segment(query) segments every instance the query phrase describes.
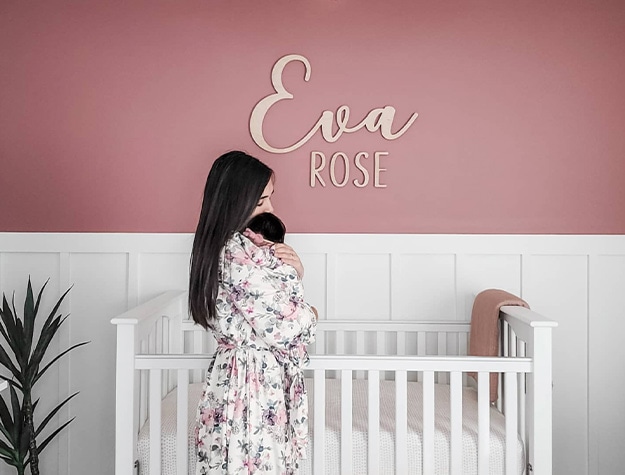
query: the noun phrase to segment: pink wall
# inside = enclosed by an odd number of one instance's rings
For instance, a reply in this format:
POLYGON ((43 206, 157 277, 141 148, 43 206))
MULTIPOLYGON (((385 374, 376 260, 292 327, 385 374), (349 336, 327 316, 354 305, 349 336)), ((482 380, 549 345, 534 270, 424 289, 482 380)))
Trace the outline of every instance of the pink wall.
POLYGON ((229 149, 242 148, 263 160, 277 171, 275 206, 291 232, 492 233, 625 233, 625 2, 604 0, 598 7, 586 1, 519 2, 302 0, 212 2, 198 1, 23 2, 5 1, 0 6, 0 231, 192 232, 196 223, 205 176, 214 157, 229 149), (303 65, 294 63, 285 70, 284 83, 296 97, 275 107, 265 121, 266 137, 275 143, 291 144, 309 130, 323 110, 348 104, 356 121, 373 108, 391 105, 397 109, 396 128, 415 111, 420 116, 404 136, 392 142, 363 130, 327 144, 319 135, 293 153, 278 156, 261 150, 251 139, 248 122, 253 106, 271 92, 270 70, 279 57, 293 52, 306 56, 312 64, 311 82, 302 81, 303 65), (387 151, 382 179, 387 188, 309 186, 309 164, 311 151, 347 153, 387 151))

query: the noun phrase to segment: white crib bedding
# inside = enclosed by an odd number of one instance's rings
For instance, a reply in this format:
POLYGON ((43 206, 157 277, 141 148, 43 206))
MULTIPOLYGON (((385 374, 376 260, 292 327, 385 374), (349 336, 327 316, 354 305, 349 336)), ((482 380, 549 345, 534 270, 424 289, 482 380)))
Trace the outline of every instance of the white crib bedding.
MULTIPOLYGON (((328 379, 326 383, 326 435, 325 439, 326 475, 340 475, 340 419, 341 409, 340 380, 328 379)), ((395 474, 394 452, 395 386, 394 381, 380 381, 380 474, 395 474)), ((353 474, 367 474, 367 380, 353 380, 353 474)), ((449 456, 451 435, 449 397, 449 386, 437 384, 435 388, 435 474, 449 474, 449 456)), ((422 384, 408 381, 408 463, 411 475, 422 474, 422 384)), ((478 431, 477 408, 477 392, 470 388, 463 388, 463 475, 477 474, 477 437, 478 431)), ((162 400, 162 475, 176 475, 176 389, 162 400)), ((490 412, 490 443, 489 474, 505 474, 505 427, 504 416, 492 406, 490 412)), ((189 475, 195 474, 196 455, 194 445, 195 409, 201 395, 202 383, 190 384, 189 393, 188 439, 189 443, 189 475)), ((138 454, 140 475, 149 475, 149 420, 141 429, 138 439, 138 454)), ((307 378, 310 413, 309 433, 314 434, 313 417, 313 381, 307 378)), ((302 462, 299 473, 303 475, 312 474, 312 443, 308 448, 308 459, 302 462)), ((524 451, 522 441, 517 439, 517 465, 519 475, 524 473, 524 451)))

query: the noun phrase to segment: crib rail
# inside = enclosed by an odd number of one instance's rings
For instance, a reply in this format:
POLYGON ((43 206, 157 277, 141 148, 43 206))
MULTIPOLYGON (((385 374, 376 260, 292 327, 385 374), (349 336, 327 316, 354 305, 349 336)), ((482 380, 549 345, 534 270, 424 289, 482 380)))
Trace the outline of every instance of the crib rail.
MULTIPOLYGON (((423 473, 433 473, 433 421, 434 387, 436 382, 448 384, 450 393, 451 431, 451 473, 461 473, 462 453, 459 435, 462 431, 462 387, 467 385, 469 372, 477 372, 479 434, 478 461, 479 474, 488 473, 489 372, 500 373, 498 408, 506 414, 506 473, 518 473, 511 440, 519 434, 525 443, 527 463, 533 469, 532 474, 551 474, 551 331, 555 323, 525 308, 502 307, 500 353, 504 358, 467 357, 469 322, 383 322, 364 322, 323 320, 319 322, 316 343, 311 349, 311 361, 307 371, 313 377, 314 409, 313 470, 315 474, 323 473, 324 455, 321 444, 314 445, 314 439, 323 440, 325 385, 329 378, 340 379, 342 400, 341 435, 342 473, 351 473, 351 390, 354 380, 367 380, 369 404, 369 474, 384 473, 379 466, 379 448, 375 443, 380 430, 378 425, 380 380, 394 380, 396 399, 396 473, 407 473, 406 387, 410 381, 421 381, 423 390, 423 473)), ((215 344, 204 331, 187 319, 186 292, 171 291, 112 320, 117 326, 118 341, 117 352, 116 475, 130 475, 136 458, 137 436, 141 423, 150 418, 150 474, 160 474, 161 455, 160 422, 161 398, 174 387, 178 396, 177 416, 178 434, 186 434, 188 407, 188 382, 202 380, 215 344)), ((188 467, 186 435, 177 437, 177 473, 186 475, 188 467)))
MULTIPOLYGON (((318 323, 316 340, 309 348, 310 354, 370 354, 383 355, 394 354, 398 355, 407 354, 423 356, 430 354, 446 355, 451 354, 461 355, 467 353, 468 337, 470 330, 470 322, 446 321, 385 321, 382 328, 379 321, 345 320, 320 320, 318 323)), ((181 327, 184 332, 192 337, 185 339, 185 353, 211 353, 214 349, 212 337, 191 320, 184 320, 181 327)))
MULTIPOLYGON (((552 473, 552 367, 552 330, 559 324, 527 308, 515 306, 503 306, 501 310, 501 338, 502 356, 511 358, 528 356, 532 358, 533 364, 532 372, 528 374, 526 380, 520 381, 522 391, 520 393, 519 416, 528 422, 522 429, 521 435, 525 443, 527 454, 528 466, 533 475, 552 473)), ((508 384, 504 384, 505 392, 508 384)), ((507 400, 503 399, 504 407, 507 400)))
MULTIPOLYGON (((116 437, 115 473, 131 475, 136 457, 137 437, 142 420, 146 415, 145 405, 140 405, 141 391, 141 379, 135 376, 135 356, 143 352, 164 353, 180 351, 182 339, 180 323, 186 316, 186 291, 168 291, 153 299, 112 319, 111 323, 115 324, 117 328, 116 369, 116 437)), ((161 394, 168 388, 161 387, 161 394)))
MULTIPOLYGON (((506 415, 506 474, 518 474, 516 451, 518 428, 525 425, 524 419, 518 419, 516 410, 519 396, 516 380, 533 370, 531 358, 438 357, 390 356, 386 357, 342 355, 330 356, 314 355, 308 365, 314 376, 313 392, 315 440, 325 440, 325 388, 328 372, 338 370, 341 382, 341 474, 353 473, 352 460, 352 382, 355 372, 363 371, 368 382, 368 475, 386 473, 380 465, 379 441, 380 425, 379 385, 382 371, 392 371, 395 376, 396 412, 395 423, 395 473, 408 473, 407 418, 408 409, 407 388, 408 375, 412 372, 423 374, 423 474, 434 474, 434 398, 435 374, 449 373, 451 413, 451 473, 462 473, 462 374, 469 372, 478 372, 478 474, 489 474, 489 429, 490 425, 489 372, 501 372, 506 375, 505 406, 510 410, 506 415)), ((166 371, 176 370, 179 383, 177 390, 177 433, 177 473, 188 473, 187 419, 188 409, 188 379, 190 371, 207 367, 209 356, 190 355, 136 355, 135 369, 149 371, 151 401, 149 414, 150 424, 150 472, 160 473, 161 459, 161 444, 160 427, 161 415, 160 394, 161 374, 166 371)), ((325 473, 325 451, 322 444, 313 443, 313 471, 315 475, 325 473)))

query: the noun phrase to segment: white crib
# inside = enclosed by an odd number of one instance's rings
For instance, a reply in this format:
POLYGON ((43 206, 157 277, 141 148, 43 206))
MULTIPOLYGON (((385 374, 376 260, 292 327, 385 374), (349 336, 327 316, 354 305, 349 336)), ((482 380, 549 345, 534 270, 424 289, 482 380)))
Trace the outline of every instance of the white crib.
MULTIPOLYGON (((310 348, 311 360, 307 374, 311 416, 309 459, 302 463, 301 474, 459 474, 475 473, 482 475, 494 473, 545 475, 552 474, 552 328, 558 324, 522 307, 501 307, 501 357, 467 357, 469 322, 319 321, 316 343, 310 348), (492 371, 499 374, 499 396, 495 407, 489 403, 489 375, 492 371), (477 384, 466 374, 470 372, 478 373, 477 384)), ((193 423, 200 387, 214 347, 207 333, 187 319, 186 292, 170 291, 111 320, 117 327, 116 413, 116 475, 147 474, 166 474, 194 473, 193 423)))

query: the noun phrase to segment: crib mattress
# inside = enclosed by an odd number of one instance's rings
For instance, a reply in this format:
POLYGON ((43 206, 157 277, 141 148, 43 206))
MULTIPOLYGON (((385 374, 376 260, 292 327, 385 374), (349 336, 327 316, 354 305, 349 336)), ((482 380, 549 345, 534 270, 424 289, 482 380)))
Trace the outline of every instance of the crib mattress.
MULTIPOLYGON (((394 451, 395 441, 394 431, 395 419, 395 383, 391 381, 380 381, 380 474, 395 475, 394 451)), ((326 380, 326 435, 325 439, 326 475, 340 475, 340 417, 341 409, 340 380, 326 380)), ((353 380, 353 441, 353 474, 367 474, 367 380, 353 380)), ((449 474, 449 457, 451 436, 449 386, 436 384, 435 389, 435 474, 449 474)), ((408 382, 408 436, 407 440, 409 475, 422 474, 422 384, 417 382, 408 382)), ((477 392, 471 388, 463 388, 463 475, 477 474, 477 447, 478 439, 477 392)), ((162 400, 162 475, 176 475, 176 391, 174 390, 162 400)), ((489 473, 493 475, 505 473, 505 427, 504 416, 492 406, 489 414, 491 423, 489 473)), ((189 475, 195 474, 196 457, 194 444, 195 408, 201 396, 202 384, 190 384, 189 393, 188 439, 189 443, 189 475)), ((138 452, 140 475, 149 475, 149 420, 141 429, 138 439, 138 452)), ((306 379, 309 395, 310 419, 309 432, 314 435, 313 381, 306 379)), ((299 475, 312 475, 312 443, 308 448, 308 458, 302 461, 299 475)), ((524 451, 522 441, 517 439, 517 466, 519 475, 524 473, 524 451)))

